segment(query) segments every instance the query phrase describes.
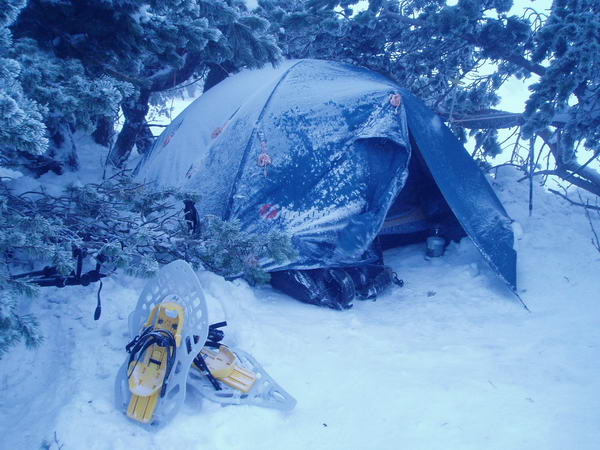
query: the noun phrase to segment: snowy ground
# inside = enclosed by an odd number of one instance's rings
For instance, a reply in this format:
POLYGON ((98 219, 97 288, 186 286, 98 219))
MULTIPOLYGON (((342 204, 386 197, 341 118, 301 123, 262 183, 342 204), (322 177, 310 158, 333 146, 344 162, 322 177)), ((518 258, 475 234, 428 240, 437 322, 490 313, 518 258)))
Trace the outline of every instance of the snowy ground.
POLYGON ((519 242, 519 286, 532 313, 526 312, 492 274, 468 239, 450 247, 443 258, 425 262, 420 245, 388 252, 386 259, 406 282, 406 287, 392 290, 374 302, 358 302, 351 311, 337 312, 306 305, 266 288, 252 288, 242 281, 227 282, 211 273, 199 273, 208 298, 212 323, 227 318, 226 341, 252 353, 281 385, 299 401, 291 414, 247 406, 223 407, 192 397, 172 423, 157 433, 148 432, 125 418, 113 405, 114 376, 125 357, 127 316, 136 301, 144 281, 119 276, 104 283, 102 319, 94 323, 95 286, 50 290, 31 306, 40 319, 47 340, 36 353, 18 348, 0 363, 0 449, 244 449, 564 449, 593 450, 600 446, 600 254, 591 246, 589 226, 582 211, 538 190, 532 219, 527 216, 526 186, 514 185, 514 173, 501 174, 496 188, 511 216, 521 224, 522 232, 519 242))

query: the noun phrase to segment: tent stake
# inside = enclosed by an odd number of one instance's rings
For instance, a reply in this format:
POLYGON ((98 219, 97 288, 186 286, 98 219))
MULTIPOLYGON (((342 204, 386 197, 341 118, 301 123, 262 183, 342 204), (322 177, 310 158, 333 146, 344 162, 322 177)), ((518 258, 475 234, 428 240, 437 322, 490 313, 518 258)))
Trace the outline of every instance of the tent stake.
POLYGON ((530 313, 531 313, 531 311, 528 307, 524 301, 516 291, 513 291, 514 295, 516 296, 523 307, 524 309, 530 313))

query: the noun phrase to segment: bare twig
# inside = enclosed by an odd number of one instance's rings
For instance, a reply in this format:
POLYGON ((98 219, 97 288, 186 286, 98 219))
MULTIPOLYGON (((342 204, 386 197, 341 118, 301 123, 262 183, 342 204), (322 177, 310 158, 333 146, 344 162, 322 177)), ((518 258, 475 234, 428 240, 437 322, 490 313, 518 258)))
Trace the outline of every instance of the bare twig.
POLYGON ((550 192, 566 200, 571 204, 577 206, 592 210, 600 211, 600 207, 598 206, 591 205, 588 203, 578 202, 574 201, 568 197, 568 196, 557 191, 553 189, 549 189, 549 193, 550 192))
MULTIPOLYGON (((597 251, 600 252, 600 239, 593 222, 590 214, 588 209, 595 209, 596 211, 600 211, 600 207, 596 205, 594 208, 590 208, 589 201, 586 200, 585 203, 586 207, 585 208, 585 214, 591 229, 593 236, 591 240, 592 244, 597 251)), ((582 198, 580 193, 578 193, 579 198, 581 203, 584 202, 582 198)))

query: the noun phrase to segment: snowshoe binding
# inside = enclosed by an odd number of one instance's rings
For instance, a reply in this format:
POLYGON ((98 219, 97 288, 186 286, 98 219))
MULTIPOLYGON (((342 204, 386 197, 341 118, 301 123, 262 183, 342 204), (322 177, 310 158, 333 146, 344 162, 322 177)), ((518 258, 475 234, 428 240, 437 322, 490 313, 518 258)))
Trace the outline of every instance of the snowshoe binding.
POLYGON ((229 386, 242 392, 247 393, 251 390, 257 378, 256 374, 239 365, 238 359, 231 349, 225 345, 221 345, 216 349, 212 349, 208 347, 204 347, 201 351, 199 356, 194 360, 195 368, 205 372, 209 371, 211 376, 215 379, 224 383, 229 386))
POLYGON ((223 338, 223 332, 215 329, 227 324, 223 323, 211 325, 209 333, 209 338, 198 355, 194 360, 194 365, 188 379, 188 384, 208 400, 222 404, 247 404, 287 411, 295 408, 296 400, 278 385, 273 379, 251 355, 238 349, 235 350, 218 342, 223 338))
POLYGON ((129 356, 119 371, 115 385, 117 407, 125 411, 128 417, 140 423, 155 427, 159 427, 167 423, 177 413, 185 398, 187 377, 193 361, 201 349, 209 331, 206 305, 200 284, 192 268, 183 261, 179 260, 169 264, 161 269, 157 276, 146 285, 133 312, 129 315, 129 330, 131 341, 126 347, 129 356))
POLYGON ((176 331, 183 325, 185 314, 183 309, 176 301, 176 297, 170 301, 161 303, 153 309, 142 333, 131 341, 126 348, 130 354, 128 369, 129 390, 132 394, 127 411, 128 417, 143 423, 148 423, 152 418, 160 396, 164 395, 167 385, 164 379, 168 379, 174 363, 177 349, 181 341, 181 335, 176 331))

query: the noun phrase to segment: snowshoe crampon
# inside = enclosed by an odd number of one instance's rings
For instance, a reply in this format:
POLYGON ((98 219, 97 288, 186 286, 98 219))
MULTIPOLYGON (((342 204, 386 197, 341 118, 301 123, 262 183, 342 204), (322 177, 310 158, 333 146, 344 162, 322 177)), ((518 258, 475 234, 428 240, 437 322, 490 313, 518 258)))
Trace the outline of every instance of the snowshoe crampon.
POLYGON ((194 369, 190 373, 188 384, 209 400, 222 404, 246 404, 288 411, 293 409, 296 404, 296 400, 276 383, 273 379, 251 355, 241 350, 234 350, 224 345, 220 345, 217 349, 204 347, 194 362, 194 369))
POLYGON ((208 319, 206 305, 200 284, 193 270, 186 262, 180 260, 169 264, 161 269, 157 276, 146 285, 133 312, 129 315, 129 331, 131 342, 127 345, 128 357, 118 373, 115 386, 117 407, 127 413, 128 417, 140 423, 155 427, 162 426, 174 417, 184 401, 186 389, 186 382, 193 360, 200 351, 208 335, 208 319))

